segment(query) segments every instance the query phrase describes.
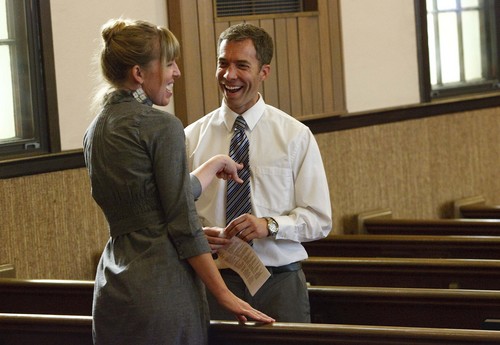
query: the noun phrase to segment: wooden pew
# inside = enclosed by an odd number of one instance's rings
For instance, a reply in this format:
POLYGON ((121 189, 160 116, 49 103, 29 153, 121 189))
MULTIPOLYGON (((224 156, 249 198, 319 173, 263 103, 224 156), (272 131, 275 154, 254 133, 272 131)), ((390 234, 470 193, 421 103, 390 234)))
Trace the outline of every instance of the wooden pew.
POLYGON ((91 316, 46 315, 14 314, 0 313, 0 344, 7 345, 92 345, 92 320, 91 316))
POLYGON ((421 219, 403 219, 381 218, 370 218, 363 221, 363 233, 385 235, 432 235, 445 236, 449 235, 456 236, 500 236, 500 220, 474 219, 431 219, 427 220, 421 219))
MULTIPOLYGON (((313 321, 317 323, 360 324, 399 326, 466 328, 479 329, 481 322, 487 319, 500 319, 500 291, 486 290, 429 289, 415 288, 390 288, 327 286, 309 286, 309 293, 313 321)), ((25 287, 21 281, 14 286, 18 288, 22 287, 22 292, 9 296, 6 289, 2 290, 1 285, 8 285, 9 279, 0 279, 0 313, 46 314, 90 315, 93 284, 83 280, 80 285, 74 281, 69 282, 59 281, 42 282, 38 287, 36 281, 26 281, 25 287), (10 299, 12 304, 3 304, 10 299)))
MULTIPOLYGON (((256 325, 251 322, 245 325, 241 325, 236 322, 211 321, 209 328, 209 345, 227 345, 231 344, 246 345, 305 345, 318 345, 322 344, 341 345, 349 344, 354 345, 386 345, 390 344, 407 345, 498 345, 500 341, 500 332, 479 330, 444 329, 347 325, 275 323, 271 325, 256 325)), ((91 318, 87 316, 28 315, 18 314, 0 314, 0 344, 5 345, 91 345, 91 318)))
POLYGON ((53 280, 33 280, 11 279, 0 279, 0 312, 7 313, 44 314, 77 315, 91 315, 94 283, 93 281, 53 280))
POLYGON ((15 278, 16 274, 14 265, 10 264, 1 264, 0 267, 0 278, 15 278))
POLYGON ((407 235, 384 235, 361 234, 357 235, 333 235, 321 240, 302 243, 310 256, 360 257, 379 257, 434 258, 494 259, 500 259, 500 236, 433 236, 417 235, 413 236, 407 235))
POLYGON ((482 195, 478 195, 457 200, 453 202, 453 212, 455 218, 462 218, 485 219, 500 219, 500 205, 492 205, 486 204, 486 200, 482 195))
POLYGON ((308 289, 311 306, 311 319, 315 323, 350 324, 420 327, 468 329, 480 329, 483 322, 487 319, 500 319, 500 291, 447 289, 399 288, 323 286, 312 286, 308 289))
POLYGON ((235 322, 211 321, 209 336, 209 345, 231 345, 235 344, 242 345, 314 345, 318 344, 339 345, 387 345, 391 344, 408 345, 498 345, 500 341, 500 332, 479 330, 447 329, 420 328, 402 327, 330 324, 275 323, 271 325, 247 326, 239 325, 235 322))
POLYGON ((460 207, 459 211, 462 218, 486 219, 495 219, 500 220, 500 205, 465 205, 460 207))
POLYGON ((394 287, 452 288, 500 290, 500 260, 410 258, 330 257, 310 257, 302 264, 308 282, 313 285, 336 285, 394 287))

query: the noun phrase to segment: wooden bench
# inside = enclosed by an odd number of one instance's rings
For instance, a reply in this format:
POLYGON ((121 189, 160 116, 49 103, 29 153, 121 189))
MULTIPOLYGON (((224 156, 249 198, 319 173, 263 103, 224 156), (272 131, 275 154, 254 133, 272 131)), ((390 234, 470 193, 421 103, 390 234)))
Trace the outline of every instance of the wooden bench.
POLYGON ((484 219, 393 219, 391 210, 383 209, 360 213, 356 216, 357 220, 357 233, 362 234, 395 235, 418 235, 457 236, 500 236, 500 220, 484 219))
POLYGON ((316 241, 302 243, 310 256, 360 257, 379 257, 434 258, 500 259, 500 236, 460 236, 386 235, 360 234, 356 235, 335 235, 316 241))
POLYGON ((311 319, 315 323, 350 324, 443 328, 468 329, 480 329, 483 322, 487 319, 500 319, 500 291, 477 290, 406 288, 334 286, 312 286, 308 289, 311 306, 311 319))
MULTIPOLYGON (((400 326, 467 328, 479 329, 481 322, 487 319, 500 319, 500 292, 491 290, 470 290, 442 289, 350 287, 336 286, 309 286, 312 316, 315 323, 366 324, 400 326)), ((17 281, 10 279, 0 279, 0 313, 84 315, 91 316, 93 283, 88 281, 17 281)))
POLYGON ((33 280, 11 279, 0 279, 0 312, 7 313, 48 314, 73 315, 91 315, 94 283, 93 281, 53 280, 33 280))
POLYGON ((0 267, 0 278, 15 278, 16 274, 14 265, 10 264, 1 264, 0 267))
MULTIPOLYGON (((211 321, 209 328, 209 345, 295 345, 316 345, 325 344, 338 345, 342 344, 361 345, 386 345, 390 344, 407 345, 498 345, 500 341, 500 332, 495 331, 448 329, 416 328, 398 327, 346 325, 278 323, 268 325, 256 325, 250 322, 245 325, 241 325, 236 322, 211 321)), ((0 314, 0 345, 46 345, 92 345, 91 318, 87 316, 25 315, 20 314, 0 314)))
POLYGON ((402 327, 330 324, 275 323, 271 325, 261 325, 257 326, 247 325, 243 326, 233 322, 211 321, 209 339, 209 345, 231 345, 235 344, 242 345, 314 345, 318 344, 327 345, 387 345, 391 344, 404 345, 500 345, 500 332, 479 330, 447 329, 420 328, 402 327))
POLYGON ((457 200, 453 202, 453 212, 455 218, 462 218, 485 219, 500 219, 500 205, 487 205, 484 196, 478 195, 457 200))
POLYGON ((385 235, 431 235, 446 236, 450 235, 455 236, 500 236, 500 220, 474 219, 431 219, 427 220, 419 219, 403 219, 381 218, 366 219, 363 223, 363 233, 385 235))
POLYGON ((389 258, 343 257, 309 257, 302 265, 308 282, 313 285, 338 285, 394 287, 451 288, 500 290, 500 260, 413 258, 389 258))
POLYGON ((46 315, 14 314, 0 313, 0 344, 7 345, 92 345, 92 320, 91 316, 46 315))
POLYGON ((460 207, 460 214, 462 218, 486 219, 495 219, 500 220, 500 205, 465 205, 460 207))

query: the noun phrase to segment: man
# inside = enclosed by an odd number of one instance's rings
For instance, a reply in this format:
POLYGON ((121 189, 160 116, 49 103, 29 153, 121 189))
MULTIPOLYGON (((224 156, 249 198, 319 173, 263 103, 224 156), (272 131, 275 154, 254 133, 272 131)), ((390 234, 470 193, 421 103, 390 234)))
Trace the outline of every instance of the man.
MULTIPOLYGON (((186 147, 191 171, 216 154, 230 152, 230 146, 236 122, 243 123, 245 140, 249 143, 249 160, 246 164, 249 169, 250 200, 247 207, 243 201, 235 201, 237 208, 242 208, 244 213, 231 220, 226 213, 226 200, 231 204, 225 180, 218 180, 208 186, 196 205, 207 237, 213 252, 227 244, 230 238, 237 236, 250 243, 258 256, 272 275, 255 295, 251 296, 240 277, 231 269, 222 269, 221 273, 229 288, 238 296, 277 320, 283 322, 310 322, 310 313, 306 282, 300 263, 308 256, 301 242, 317 240, 326 237, 331 229, 331 210, 327 180, 318 146, 308 127, 282 111, 266 104, 258 91, 261 84, 269 75, 273 49, 272 39, 263 29, 247 24, 238 24, 227 29, 219 37, 216 76, 224 98, 221 107, 210 113, 186 128, 186 147)), ((209 295, 211 318, 231 320, 233 316, 220 309, 209 295)), ((244 180, 245 172, 239 172, 244 180)))

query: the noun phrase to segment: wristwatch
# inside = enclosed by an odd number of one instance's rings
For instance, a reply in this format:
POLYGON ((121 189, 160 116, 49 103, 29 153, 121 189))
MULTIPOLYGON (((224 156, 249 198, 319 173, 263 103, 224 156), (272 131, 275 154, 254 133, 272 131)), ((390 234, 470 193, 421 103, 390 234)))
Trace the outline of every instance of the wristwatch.
POLYGON ((268 237, 270 236, 275 237, 279 230, 279 226, 278 224, 273 218, 269 217, 264 217, 267 221, 268 237))

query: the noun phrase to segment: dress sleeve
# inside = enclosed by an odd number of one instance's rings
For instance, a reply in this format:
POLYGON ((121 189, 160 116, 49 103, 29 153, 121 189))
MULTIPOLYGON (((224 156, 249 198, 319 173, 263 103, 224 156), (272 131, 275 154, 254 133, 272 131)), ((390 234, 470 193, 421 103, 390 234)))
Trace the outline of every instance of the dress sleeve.
POLYGON ((141 127, 141 134, 150 150, 153 173, 167 224, 167 230, 177 250, 179 257, 183 259, 211 251, 202 229, 196 210, 194 201, 201 188, 199 181, 193 181, 188 171, 185 146, 184 130, 181 121, 174 116, 157 110, 151 114, 141 127))
POLYGON ((199 198, 202 192, 202 188, 201 184, 199 180, 194 174, 190 174, 191 185, 193 196, 195 201, 199 198))

